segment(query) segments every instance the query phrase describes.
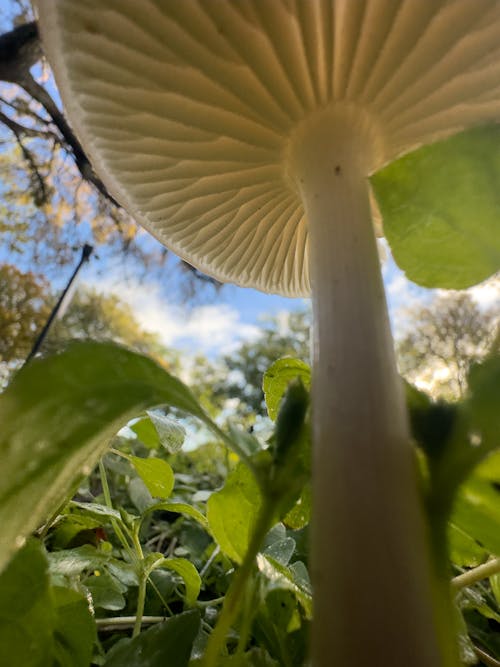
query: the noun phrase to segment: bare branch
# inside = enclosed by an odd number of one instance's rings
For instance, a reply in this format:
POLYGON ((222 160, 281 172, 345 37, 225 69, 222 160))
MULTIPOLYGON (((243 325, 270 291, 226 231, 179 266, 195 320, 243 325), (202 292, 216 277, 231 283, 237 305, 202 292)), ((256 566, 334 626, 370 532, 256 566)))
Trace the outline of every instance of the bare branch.
POLYGON ((35 112, 29 105, 28 101, 24 99, 18 98, 11 100, 6 99, 2 96, 0 96, 0 103, 1 103, 9 107, 14 111, 21 116, 27 116, 31 118, 36 122, 41 124, 44 126, 48 126, 52 123, 47 117, 43 117, 35 112))
POLYGON ((101 195, 110 201, 114 206, 119 207, 115 199, 111 196, 102 182, 95 173, 80 143, 67 122, 59 108, 45 88, 38 83, 29 73, 20 84, 30 95, 44 107, 51 117, 73 155, 75 163, 83 178, 94 185, 101 195))
POLYGON ((24 144, 21 137, 18 133, 14 132, 15 137, 29 168, 31 176, 31 181, 33 188, 34 201, 37 206, 41 206, 47 202, 47 191, 44 179, 43 178, 39 171, 35 160, 31 152, 24 144))
POLYGON ((93 184, 100 194, 110 201, 115 206, 119 206, 95 173, 80 143, 67 122, 62 112, 46 89, 35 80, 30 71, 31 67, 42 58, 42 50, 37 25, 34 21, 15 28, 11 31, 0 36, 0 79, 20 85, 34 100, 40 103, 49 115, 53 124, 57 127, 69 150, 73 155, 75 163, 83 178, 93 184))
POLYGON ((51 138, 56 138, 55 134, 49 131, 46 131, 30 127, 27 127, 15 121, 0 110, 0 122, 7 126, 16 136, 23 135, 32 137, 51 138))

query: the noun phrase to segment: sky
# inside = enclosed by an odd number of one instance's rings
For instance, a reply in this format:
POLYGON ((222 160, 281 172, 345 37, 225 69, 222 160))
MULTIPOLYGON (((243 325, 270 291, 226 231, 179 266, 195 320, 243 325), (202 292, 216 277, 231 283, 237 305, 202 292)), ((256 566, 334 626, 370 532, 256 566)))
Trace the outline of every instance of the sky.
MULTIPOLYGON (((119 264, 97 271, 90 262, 81 274, 81 282, 106 293, 115 292, 131 307, 136 318, 144 329, 158 334, 166 346, 175 348, 188 355, 203 354, 211 359, 230 353, 241 341, 250 341, 258 336, 260 326, 267 316, 282 316, 287 312, 309 308, 310 304, 308 299, 299 298, 295 299, 266 294, 255 290, 226 285, 219 291, 208 295, 206 301, 189 305, 183 304, 177 299, 169 298, 169 290, 158 281, 144 282, 135 278, 119 264)), ((400 336, 409 325, 408 310, 443 294, 445 290, 431 290, 422 288, 409 281, 395 263, 386 243, 382 241, 383 264, 382 269, 392 327, 396 337, 400 336)), ((483 308, 489 308, 500 302, 500 282, 498 278, 486 282, 469 290, 476 302, 483 308)))

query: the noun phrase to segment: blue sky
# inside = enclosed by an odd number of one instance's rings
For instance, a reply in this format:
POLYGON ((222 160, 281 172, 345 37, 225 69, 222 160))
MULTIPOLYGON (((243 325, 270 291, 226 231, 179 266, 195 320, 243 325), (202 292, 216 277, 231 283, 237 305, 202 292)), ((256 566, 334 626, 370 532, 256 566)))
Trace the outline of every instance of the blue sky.
MULTIPOLYGON (((230 353, 239 342, 257 337, 263 318, 268 315, 282 315, 285 322, 287 312, 309 307, 308 299, 291 299, 226 284, 218 293, 208 291, 193 303, 183 304, 171 289, 171 284, 158 281, 141 281, 134 277, 134 272, 125 262, 109 259, 107 263, 90 264, 81 276, 82 281, 102 291, 118 293, 131 307, 136 317, 144 328, 158 333, 165 344, 190 355, 202 353, 211 358, 230 353)), ((382 254, 384 258, 382 268, 391 319, 395 336, 401 335, 408 323, 407 309, 431 300, 442 291, 424 289, 407 280, 394 262, 386 244, 382 240, 382 254)), ((471 290, 478 303, 485 307, 493 305, 498 299, 499 291, 498 282, 490 281, 471 290)), ((171 269, 174 274, 177 262, 172 256, 167 263, 166 274, 171 269)))

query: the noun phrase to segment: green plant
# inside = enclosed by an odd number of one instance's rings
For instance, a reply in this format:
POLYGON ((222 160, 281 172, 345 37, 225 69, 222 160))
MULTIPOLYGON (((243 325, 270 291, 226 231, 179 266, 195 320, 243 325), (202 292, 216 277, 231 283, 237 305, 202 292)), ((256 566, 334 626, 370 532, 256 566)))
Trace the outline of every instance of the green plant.
POLYGON ((354 667, 385 663, 385 641, 391 644, 394 662, 411 667, 448 667, 457 661, 449 630, 451 622, 447 586, 431 557, 429 538, 419 498, 405 406, 396 366, 374 231, 372 192, 382 215, 385 232, 397 260, 410 277, 424 285, 462 288, 484 279, 498 269, 498 161, 496 151, 500 105, 497 64, 492 64, 500 35, 500 18, 492 0, 388 3, 384 2, 160 2, 122 3, 87 0, 77 3, 40 0, 41 31, 66 110, 104 183, 129 212, 167 246, 213 277, 288 295, 312 293, 314 317, 314 466, 313 577, 317 593, 311 657, 316 665, 329 667, 331 651, 339 662, 354 667), (384 595, 371 595, 372 574, 365 567, 367 557, 385 586, 384 595), (384 623, 383 631, 369 620, 372 612, 384 623), (385 540, 373 529, 383 522, 385 540), (362 643, 353 628, 362 628, 362 643))
MULTIPOLYGON (((186 667, 246 666, 251 667, 298 667, 306 664, 313 596, 309 579, 310 461, 309 404, 310 369, 303 361, 285 358, 274 363, 265 374, 263 385, 268 412, 275 425, 267 444, 234 427, 226 435, 205 415, 186 387, 145 357, 109 344, 75 343, 57 356, 36 360, 20 372, 0 399, 0 415, 3 423, 2 452, 7 453, 0 492, 0 516, 4 530, 0 554, 6 565, 0 577, 0 646, 5 659, 27 666, 186 667), (218 449, 211 447, 212 465, 204 457, 186 452, 180 459, 185 433, 181 422, 187 413, 211 426, 218 449), (137 416, 128 435, 111 437, 132 415, 137 416), (170 414, 140 411, 166 401, 170 414), (96 470, 81 471, 81 453, 96 470), (53 483, 50 495, 42 494, 49 478, 53 483), (227 445, 239 456, 222 453, 227 445), (35 529, 35 538, 24 539, 35 529)), ((451 562, 462 658, 466 664, 476 664, 478 657, 500 662, 500 650, 493 631, 499 622, 500 542, 498 538, 500 463, 497 440, 500 360, 492 357, 470 371, 468 396, 462 403, 437 403, 408 385, 407 398, 420 468, 422 497, 427 509, 437 562, 451 562)))

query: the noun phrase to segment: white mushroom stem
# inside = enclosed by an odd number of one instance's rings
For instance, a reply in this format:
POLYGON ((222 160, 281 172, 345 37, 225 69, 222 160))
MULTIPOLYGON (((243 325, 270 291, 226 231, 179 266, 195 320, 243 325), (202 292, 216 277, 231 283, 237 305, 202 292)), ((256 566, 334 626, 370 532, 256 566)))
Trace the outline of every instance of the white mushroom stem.
POLYGON ((290 147, 290 165, 306 209, 310 234, 310 261, 314 309, 314 361, 313 384, 314 460, 313 464, 314 498, 312 549, 315 602, 312 651, 314 667, 380 667, 388 665, 411 667, 440 667, 454 665, 453 649, 441 636, 442 613, 437 611, 429 549, 416 482, 416 474, 400 380, 397 372, 376 242, 372 225, 366 176, 374 153, 383 150, 373 126, 358 112, 348 111, 323 112, 300 128, 290 147))

